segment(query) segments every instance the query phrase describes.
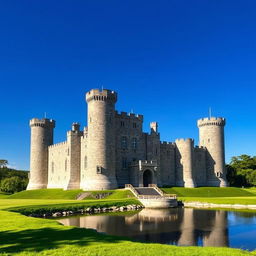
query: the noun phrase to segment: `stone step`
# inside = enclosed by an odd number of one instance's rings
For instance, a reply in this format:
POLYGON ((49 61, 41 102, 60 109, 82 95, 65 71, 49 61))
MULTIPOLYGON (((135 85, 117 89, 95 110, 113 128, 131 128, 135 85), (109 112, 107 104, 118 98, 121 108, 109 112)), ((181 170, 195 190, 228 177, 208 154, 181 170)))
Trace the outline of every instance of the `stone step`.
POLYGON ((157 196, 161 196, 160 193, 153 188, 147 187, 135 187, 134 189, 136 190, 139 195, 148 195, 157 196))

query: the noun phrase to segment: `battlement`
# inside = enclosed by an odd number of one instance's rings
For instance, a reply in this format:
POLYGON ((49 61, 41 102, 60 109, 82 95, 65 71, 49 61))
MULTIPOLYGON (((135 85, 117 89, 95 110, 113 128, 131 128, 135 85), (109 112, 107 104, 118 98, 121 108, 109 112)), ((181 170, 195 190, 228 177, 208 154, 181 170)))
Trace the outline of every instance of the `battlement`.
POLYGON ((116 118, 125 119, 132 119, 140 121, 143 121, 143 115, 137 114, 132 113, 122 112, 115 111, 115 114, 116 118))
POLYGON ((203 151, 207 150, 206 149, 206 147, 202 146, 195 146, 194 149, 196 152, 203 151))
POLYGON ((51 128, 55 128, 55 121, 51 119, 44 118, 42 119, 34 118, 30 120, 30 127, 38 127, 51 128))
POLYGON ((225 126, 226 122, 225 118, 219 117, 220 118, 212 117, 210 118, 203 118, 198 120, 197 123, 198 127, 207 126, 213 125, 220 126, 225 126))
POLYGON ((178 143, 193 143, 194 141, 194 139, 190 138, 185 138, 187 139, 183 138, 179 138, 181 139, 176 139, 175 141, 176 145, 178 143))
POLYGON ((100 101, 108 101, 114 103, 117 101, 117 93, 115 91, 104 89, 103 90, 97 89, 93 89, 86 93, 86 101, 87 103, 91 101, 91 100, 100 101))
POLYGON ((175 143, 171 142, 162 141, 161 143, 160 141, 160 146, 163 147, 175 148, 176 147, 175 143))
POLYGON ((67 141, 62 142, 58 143, 48 146, 50 148, 54 148, 63 146, 67 144, 67 141))

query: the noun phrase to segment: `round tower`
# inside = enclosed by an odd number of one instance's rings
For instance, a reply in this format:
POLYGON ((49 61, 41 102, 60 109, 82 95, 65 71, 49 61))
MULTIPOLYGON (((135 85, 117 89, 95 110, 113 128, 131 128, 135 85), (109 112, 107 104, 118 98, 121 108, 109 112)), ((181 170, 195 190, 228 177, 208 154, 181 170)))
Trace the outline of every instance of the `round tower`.
POLYGON ((194 140, 190 139, 177 139, 175 142, 177 148, 176 153, 176 159, 179 164, 178 172, 180 172, 181 173, 177 173, 177 179, 176 181, 178 186, 190 187, 191 188, 196 187, 196 184, 193 176, 193 156, 194 144, 194 140))
POLYGON ((48 180, 48 146, 53 144, 53 130, 55 127, 55 121, 47 119, 46 118, 42 119, 33 118, 30 122, 31 132, 30 160, 30 172, 29 183, 27 189, 29 190, 46 188, 48 180))
POLYGON ((206 161, 207 169, 207 181, 208 186, 217 186, 226 187, 227 185, 226 177, 225 158, 224 132, 224 127, 226 123, 225 118, 218 118, 213 117, 209 118, 205 118, 198 120, 197 124, 199 129, 199 144, 207 149, 207 157, 206 161))
POLYGON ((117 100, 117 93, 113 91, 104 89, 104 90, 93 89, 86 94, 86 101, 88 105, 88 131, 87 154, 87 169, 85 174, 84 181, 81 187, 86 190, 101 190, 117 188, 115 161, 115 104, 117 100))

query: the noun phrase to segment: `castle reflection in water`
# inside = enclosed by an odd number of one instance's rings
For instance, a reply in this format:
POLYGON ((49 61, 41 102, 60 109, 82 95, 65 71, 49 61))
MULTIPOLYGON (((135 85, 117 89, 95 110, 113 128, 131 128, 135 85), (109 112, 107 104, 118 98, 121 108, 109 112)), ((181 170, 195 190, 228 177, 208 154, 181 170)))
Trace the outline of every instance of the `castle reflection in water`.
POLYGON ((142 211, 135 213, 126 213, 114 216, 112 215, 93 215, 78 217, 74 217, 58 220, 61 224, 95 229, 99 232, 103 232, 112 235, 129 237, 135 240, 146 242, 151 242, 187 246, 193 246, 197 245, 202 246, 221 247, 225 247, 229 246, 227 223, 227 211, 201 210, 189 208, 175 208, 162 210, 150 209, 143 209, 142 211))

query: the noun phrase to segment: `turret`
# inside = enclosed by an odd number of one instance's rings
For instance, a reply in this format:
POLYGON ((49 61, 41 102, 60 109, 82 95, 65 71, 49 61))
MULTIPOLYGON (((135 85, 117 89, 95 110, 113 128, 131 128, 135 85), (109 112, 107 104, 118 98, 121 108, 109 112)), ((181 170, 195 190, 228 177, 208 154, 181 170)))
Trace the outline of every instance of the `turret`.
POLYGON ((175 143, 177 147, 176 152, 176 160, 178 165, 177 172, 177 179, 176 181, 178 186, 193 187, 191 188, 196 187, 193 170, 193 158, 194 140, 190 139, 176 139, 175 143))
POLYGON ((94 89, 86 94, 86 99, 88 106, 88 128, 87 159, 87 168, 84 181, 80 188, 87 190, 101 190, 117 188, 115 160, 115 104, 117 100, 117 94, 115 91, 94 89))
POLYGON ((53 145, 53 130, 55 127, 55 121, 44 118, 45 119, 39 119, 35 118, 30 121, 31 133, 30 159, 30 174, 29 183, 27 189, 29 190, 46 188, 48 180, 48 146, 53 145))
POLYGON ((198 120, 197 124, 199 129, 199 145, 205 147, 207 151, 207 157, 206 161, 208 186, 217 186, 226 187, 227 185, 226 177, 225 158, 224 132, 224 127, 226 123, 225 118, 218 118, 213 117, 209 118, 205 118, 198 120))
POLYGON ((80 172, 81 152, 81 137, 83 133, 80 129, 80 124, 78 123, 73 123, 72 126, 72 130, 67 132, 67 140, 69 155, 70 170, 68 183, 66 187, 63 188, 68 190, 72 189, 79 189, 80 187, 80 172))

